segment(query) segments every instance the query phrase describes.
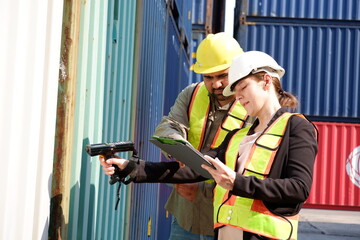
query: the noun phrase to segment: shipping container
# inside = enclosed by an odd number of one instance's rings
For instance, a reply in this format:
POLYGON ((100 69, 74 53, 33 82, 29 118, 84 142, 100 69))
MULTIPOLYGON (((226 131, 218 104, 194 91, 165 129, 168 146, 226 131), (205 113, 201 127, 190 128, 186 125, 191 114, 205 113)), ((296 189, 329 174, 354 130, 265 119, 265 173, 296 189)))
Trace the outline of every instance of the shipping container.
MULTIPOLYGON (((167 13, 167 27, 166 60, 167 64, 165 70, 165 84, 163 104, 163 115, 167 115, 169 112, 172 105, 173 105, 178 94, 181 89, 179 88, 180 82, 180 67, 182 64, 181 56, 181 52, 183 52, 183 46, 181 42, 180 33, 178 26, 174 18, 174 14, 178 16, 177 8, 169 8, 169 11, 167 13)), ((172 189, 171 185, 159 184, 158 205, 158 218, 156 222, 157 232, 157 239, 168 239, 170 232, 171 221, 171 217, 169 213, 165 210, 165 205, 170 194, 172 189)), ((163 156, 159 158, 164 162, 163 156)))
POLYGON ((234 35, 245 51, 256 50, 263 51, 274 57, 285 70, 285 76, 281 79, 284 90, 292 93, 299 98, 298 112, 306 114, 319 127, 319 153, 316 158, 313 187, 309 198, 305 205, 306 207, 336 209, 352 209, 359 210, 360 205, 359 176, 359 160, 358 147, 360 143, 359 137, 360 111, 360 44, 360 2, 356 0, 339 1, 335 0, 325 1, 306 0, 296 1, 277 0, 273 1, 263 0, 237 0, 235 11, 234 35))
MULTIPOLYGON (((205 21, 204 14, 213 1, 174 0, 170 1, 130 1, 122 0, 100 1, 68 1, 49 5, 19 0, 15 3, 7 2, 0 10, 0 17, 4 27, 0 46, 1 50, 1 110, 6 114, 6 118, 0 118, 3 136, 1 147, 5 159, 10 159, 21 144, 21 160, 4 165, 0 174, 3 183, 1 205, 3 216, 0 220, 1 238, 9 239, 166 239, 163 222, 159 216, 164 207, 163 197, 159 192, 159 184, 140 184, 121 187, 118 195, 117 186, 109 185, 109 177, 102 173, 96 157, 90 158, 83 148, 90 143, 129 140, 133 140, 140 155, 147 156, 149 161, 160 161, 160 151, 148 141, 161 117, 168 112, 172 102, 182 88, 195 81, 190 75, 189 67, 192 59, 192 6, 202 3, 199 13, 205 21), (20 179, 9 174, 12 169, 17 169, 20 179), (164 89, 173 83, 176 87, 169 92, 164 89), (119 195, 120 199, 117 211, 113 210, 119 195)), ((206 30, 202 30, 197 40, 202 40, 206 30)), ((124 157, 130 157, 132 153, 120 153, 124 157)), ((166 222, 171 217, 165 213, 166 222)))
POLYGON ((348 210, 360 210, 360 124, 323 122, 314 122, 318 129, 319 135, 319 151, 315 162, 313 183, 310 195, 304 207, 315 208, 337 209, 348 210))
POLYGON ((195 4, 194 2, 192 5, 192 13, 191 17, 192 27, 192 31, 197 31, 195 30, 203 31, 206 29, 205 24, 206 26, 207 16, 207 5, 209 4, 207 0, 197 0, 195 4))
MULTIPOLYGON (((77 73, 75 78, 69 80, 68 84, 74 89, 73 95, 65 96, 74 103, 74 108, 65 119, 74 125, 73 129, 65 129, 63 134, 69 137, 63 141, 71 146, 71 157, 63 156, 61 151, 56 151, 56 161, 59 165, 64 164, 69 164, 68 169, 60 168, 53 170, 57 173, 65 171, 69 178, 61 179, 55 175, 57 184, 65 186, 64 193, 69 193, 69 198, 64 194, 63 205, 69 205, 69 209, 62 208, 65 218, 55 211, 51 214, 54 220, 50 225, 52 229, 49 237, 54 240, 58 231, 62 230, 62 237, 68 239, 126 239, 128 235, 129 209, 129 189, 122 187, 119 193, 121 200, 116 212, 114 211, 117 198, 117 185, 109 185, 109 177, 103 174, 97 156, 91 158, 85 151, 85 145, 96 143, 130 140, 132 137, 133 125, 131 121, 133 109, 133 84, 135 23, 136 1, 117 1, 91 1, 79 4, 79 8, 67 3, 66 9, 79 17, 79 26, 75 28, 79 36, 72 42, 78 51, 75 60, 67 66, 77 73)), ((69 46, 65 45, 61 54, 65 54, 69 46)), ((121 157, 128 157, 130 153, 121 153, 121 157)), ((59 123, 65 116, 58 114, 59 123)), ((58 132, 63 131, 62 126, 58 124, 58 132)), ((53 203, 55 210, 59 203, 53 203)), ((64 146, 62 151, 68 150, 64 146)))
POLYGON ((360 107, 359 103, 360 95, 360 44, 360 2, 352 0, 342 1, 289 1, 262 1, 237 1, 236 14, 235 35, 245 51, 254 50, 263 51, 273 56, 286 71, 282 81, 283 89, 297 95, 300 101, 298 111, 313 117, 320 121, 360 122, 360 107))
MULTIPOLYGON (((165 81, 166 51, 167 27, 167 6, 165 1, 139 1, 137 12, 137 31, 139 32, 137 40, 138 53, 135 60, 136 64, 136 88, 134 89, 136 98, 136 103, 133 110, 135 114, 135 131, 134 138, 139 156, 148 161, 156 162, 160 161, 160 151, 153 145, 149 141, 154 131, 156 126, 160 121, 163 114, 163 105, 165 81)), ((130 212, 130 228, 129 239, 157 239, 158 200, 159 184, 154 184, 147 183, 143 184, 134 184, 129 186, 132 188, 131 203, 128 207, 130 212)))
MULTIPOLYGON (((190 67, 192 43, 191 38, 193 34, 186 24, 191 26, 191 19, 188 17, 192 15, 191 5, 195 2, 187 0, 185 1, 173 1, 167 10, 167 41, 166 45, 165 84, 163 104, 163 116, 168 114, 178 95, 184 88, 193 82, 193 80, 190 76, 190 67), (188 32, 184 39, 184 29, 188 32), (180 19, 186 19, 186 21, 180 19)), ((172 184, 159 184, 158 207, 157 230, 157 239, 168 239, 170 232, 172 217, 170 213, 165 210, 165 205, 172 190, 172 184)), ((167 161, 164 156, 160 156, 160 161, 167 161)))
POLYGON ((242 2, 242 4, 248 5, 248 16, 273 17, 288 18, 311 19, 343 20, 360 20, 360 2, 357 0, 341 0, 343 1, 335 0, 300 0, 296 1, 280 0, 271 1, 267 0, 238 0, 239 4, 242 2))
MULTIPOLYGON (((56 118, 56 110, 58 93, 61 35, 64 1, 19 0, 17 1, 1 1, 0 14, 0 107, 0 147, 1 157, 0 180, 0 239, 15 239, 19 240, 36 239, 48 239, 48 235, 50 216, 50 201, 60 200, 62 195, 52 196, 52 180, 55 174, 62 174, 53 172, 53 164, 56 118)), ((70 78, 68 69, 61 68, 61 79, 65 81, 70 78)), ((71 41, 71 35, 67 34, 67 41, 71 41)), ((72 54, 70 49, 69 48, 68 56, 72 54)))

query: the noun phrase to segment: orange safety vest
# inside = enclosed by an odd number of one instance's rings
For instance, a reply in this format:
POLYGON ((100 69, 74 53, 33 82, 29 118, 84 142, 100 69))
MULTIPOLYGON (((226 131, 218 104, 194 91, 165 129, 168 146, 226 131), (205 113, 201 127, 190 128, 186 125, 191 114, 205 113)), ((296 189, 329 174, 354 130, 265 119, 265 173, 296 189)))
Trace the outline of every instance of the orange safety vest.
MULTIPOLYGON (((227 225, 274 239, 297 239, 298 219, 298 215, 287 217, 277 215, 270 212, 261 200, 256 200, 233 195, 229 195, 229 191, 217 185, 214 191, 214 227, 216 228, 227 225)), ((260 179, 266 179, 269 173, 277 151, 283 138, 289 118, 294 115, 306 118, 300 114, 285 113, 274 121, 268 129, 257 138, 250 151, 249 156, 245 164, 243 176, 254 176, 260 179)), ((247 133, 250 127, 247 127, 234 134, 229 143, 225 156, 226 165, 235 170, 236 163, 238 156, 238 148, 241 141, 247 133)))
MULTIPOLYGON (((209 93, 204 84, 204 82, 200 82, 195 88, 192 95, 188 110, 189 126, 188 136, 188 140, 196 149, 200 150, 202 146, 205 133, 208 116, 210 109, 210 99, 208 95, 209 93)), ((241 128, 244 124, 247 117, 247 113, 239 101, 234 101, 229 110, 226 117, 223 119, 222 123, 219 127, 210 148, 214 148, 220 145, 224 139, 227 133, 232 130, 237 128, 241 128)))

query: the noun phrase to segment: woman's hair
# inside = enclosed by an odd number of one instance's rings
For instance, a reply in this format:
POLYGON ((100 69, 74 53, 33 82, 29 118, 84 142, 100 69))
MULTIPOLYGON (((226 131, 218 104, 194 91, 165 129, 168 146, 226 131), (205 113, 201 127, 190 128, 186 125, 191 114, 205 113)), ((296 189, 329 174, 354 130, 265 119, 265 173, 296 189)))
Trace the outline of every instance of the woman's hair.
MULTIPOLYGON (((290 107, 294 109, 298 106, 298 99, 292 94, 287 92, 282 89, 281 84, 279 79, 275 77, 272 77, 272 81, 279 100, 280 105, 283 107, 290 107)), ((253 75, 258 81, 264 80, 263 79, 265 72, 260 72, 253 75)))

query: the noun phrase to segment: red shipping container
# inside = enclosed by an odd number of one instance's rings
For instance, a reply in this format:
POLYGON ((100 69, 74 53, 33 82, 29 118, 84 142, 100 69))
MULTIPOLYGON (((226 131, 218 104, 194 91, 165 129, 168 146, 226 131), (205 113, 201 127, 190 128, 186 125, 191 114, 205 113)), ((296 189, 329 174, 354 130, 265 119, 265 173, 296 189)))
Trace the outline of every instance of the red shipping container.
POLYGON ((330 209, 353 210, 360 210, 360 124, 323 122, 314 122, 318 129, 319 133, 319 149, 314 168, 314 176, 313 183, 310 195, 304 206, 308 208, 321 208, 330 209))

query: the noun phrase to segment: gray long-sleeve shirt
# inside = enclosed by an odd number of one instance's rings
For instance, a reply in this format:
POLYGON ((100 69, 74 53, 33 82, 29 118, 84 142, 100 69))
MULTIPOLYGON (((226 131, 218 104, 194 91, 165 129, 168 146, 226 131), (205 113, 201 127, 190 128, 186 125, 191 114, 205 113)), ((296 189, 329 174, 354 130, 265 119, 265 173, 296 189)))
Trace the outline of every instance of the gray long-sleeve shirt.
MULTIPOLYGON (((206 235, 213 235, 213 195, 212 191, 215 185, 214 183, 202 182, 199 184, 195 202, 191 202, 179 195, 175 189, 173 189, 165 207, 177 220, 178 224, 183 228, 194 233, 206 235)), ((168 115, 164 117, 156 129, 154 135, 165 137, 170 137, 176 139, 186 139, 187 133, 189 129, 188 108, 194 88, 196 87, 196 84, 191 84, 182 91, 178 96, 168 115)), ((232 103, 231 102, 221 107, 216 100, 210 97, 210 110, 206 124, 205 135, 200 151, 204 153, 208 152, 217 130, 228 111, 232 103)))

